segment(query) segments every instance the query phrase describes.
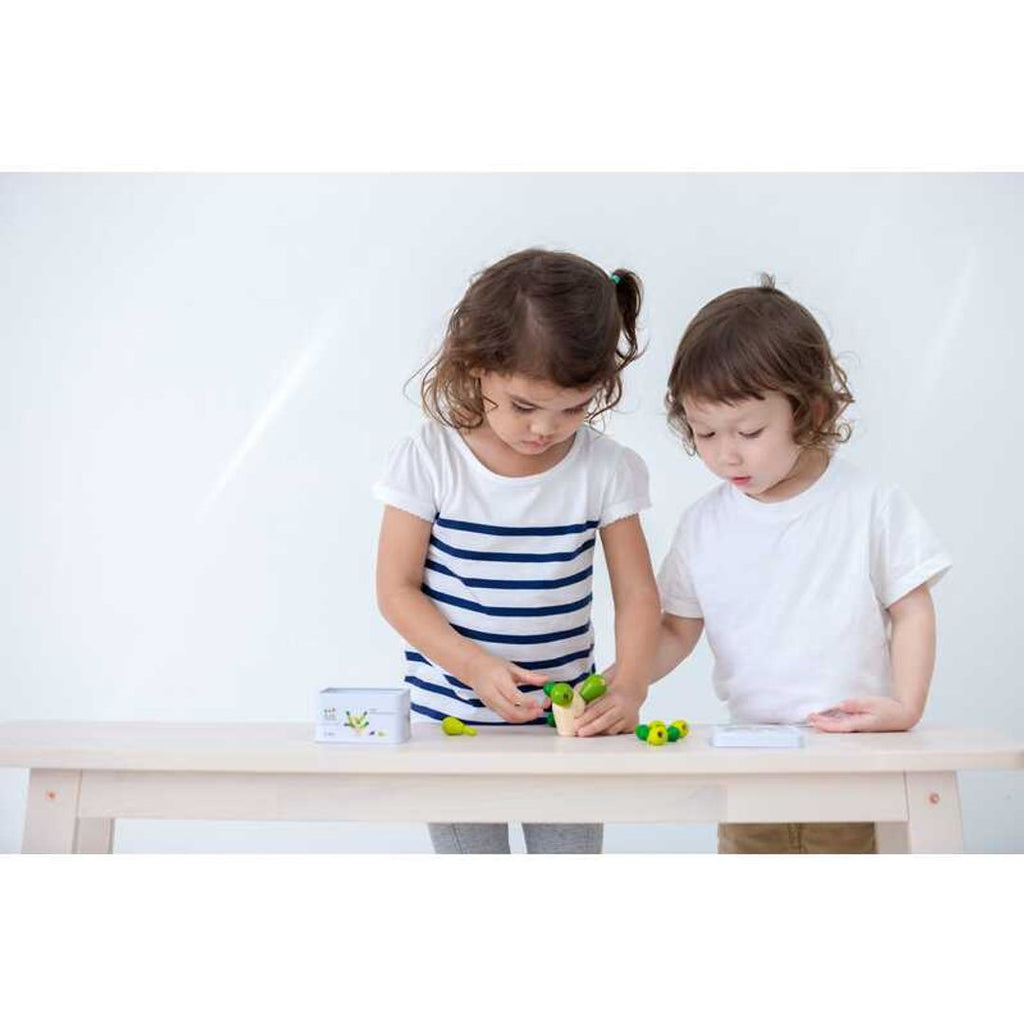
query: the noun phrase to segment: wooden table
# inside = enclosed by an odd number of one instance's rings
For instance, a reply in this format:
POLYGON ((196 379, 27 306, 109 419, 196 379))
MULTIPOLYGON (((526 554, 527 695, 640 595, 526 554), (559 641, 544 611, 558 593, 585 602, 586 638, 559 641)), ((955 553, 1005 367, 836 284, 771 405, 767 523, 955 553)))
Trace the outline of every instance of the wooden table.
POLYGON ((792 750, 719 749, 708 746, 709 727, 695 727, 685 741, 654 748, 629 736, 577 739, 560 737, 547 727, 483 730, 475 737, 445 737, 434 724, 416 724, 411 742, 397 746, 316 745, 311 724, 195 723, 0 722, 0 765, 30 768, 23 852, 110 853, 117 818, 382 821, 697 822, 873 821, 877 823, 879 850, 885 852, 962 852, 963 841, 956 771, 1024 769, 1024 746, 991 732, 919 728, 909 733, 822 734, 807 730, 805 747, 792 750))

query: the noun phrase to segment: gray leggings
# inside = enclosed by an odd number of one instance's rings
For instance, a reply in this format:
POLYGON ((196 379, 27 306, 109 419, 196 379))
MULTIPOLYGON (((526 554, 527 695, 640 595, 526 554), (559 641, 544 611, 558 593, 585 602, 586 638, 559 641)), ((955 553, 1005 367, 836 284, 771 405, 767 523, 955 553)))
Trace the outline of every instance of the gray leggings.
MULTIPOLYGON (((428 828, 435 852, 439 854, 510 854, 509 829, 507 823, 429 823, 428 828)), ((527 852, 531 854, 601 854, 603 834, 603 824, 586 824, 522 823, 527 852)))

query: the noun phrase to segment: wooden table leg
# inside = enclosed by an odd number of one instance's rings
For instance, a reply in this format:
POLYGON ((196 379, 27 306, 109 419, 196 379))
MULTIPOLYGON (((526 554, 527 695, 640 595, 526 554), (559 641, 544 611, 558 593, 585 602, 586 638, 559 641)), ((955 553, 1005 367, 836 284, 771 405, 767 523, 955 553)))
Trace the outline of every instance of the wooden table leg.
POLYGON ((77 824, 74 843, 74 852, 81 854, 111 854, 113 850, 114 819, 104 818, 79 818, 77 824))
POLYGON ((936 772, 932 773, 905 773, 908 819, 904 822, 876 823, 878 853, 963 853, 962 824, 956 772, 936 772))
POLYGON ((30 773, 29 786, 22 851, 26 853, 74 853, 81 773, 77 771, 32 769, 30 773))

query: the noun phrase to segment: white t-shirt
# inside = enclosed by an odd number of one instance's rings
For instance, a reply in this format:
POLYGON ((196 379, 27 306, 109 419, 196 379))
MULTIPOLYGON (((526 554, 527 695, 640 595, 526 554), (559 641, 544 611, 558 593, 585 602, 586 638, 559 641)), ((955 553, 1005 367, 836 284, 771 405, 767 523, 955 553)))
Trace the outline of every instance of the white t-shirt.
POLYGON ((911 500, 898 488, 881 484, 835 456, 823 474, 809 489, 786 501, 764 504, 725 482, 685 511, 658 576, 664 611, 677 616, 702 619, 714 658, 714 687, 720 699, 727 701, 732 721, 743 723, 802 723, 811 712, 825 709, 844 698, 891 693, 888 607, 922 583, 935 584, 952 563, 911 500))
MULTIPOLYGON (((636 453, 585 425, 577 431, 572 447, 559 463, 544 472, 526 477, 507 477, 492 472, 479 461, 456 430, 427 419, 419 430, 396 447, 373 491, 376 499, 433 523, 425 565, 423 590, 457 631, 493 653, 528 669, 546 672, 552 680, 576 683, 593 671, 594 636, 590 618, 593 554, 599 528, 650 507, 647 467, 636 453)), ((450 714, 472 724, 508 724, 479 700, 472 689, 415 650, 406 649, 405 680, 411 688, 411 707, 420 718, 440 719, 450 714)), ((522 686, 524 693, 541 687, 522 686)))

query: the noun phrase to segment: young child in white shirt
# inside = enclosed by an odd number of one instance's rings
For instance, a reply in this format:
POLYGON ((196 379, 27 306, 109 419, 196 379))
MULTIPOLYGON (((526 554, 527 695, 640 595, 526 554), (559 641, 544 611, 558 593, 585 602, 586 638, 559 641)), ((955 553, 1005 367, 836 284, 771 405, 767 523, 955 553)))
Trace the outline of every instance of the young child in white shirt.
MULTIPOLYGON (((853 398, 820 326, 804 307, 777 289, 766 274, 759 286, 732 290, 704 305, 685 330, 674 359, 665 400, 670 422, 690 454, 695 453, 724 482, 684 512, 659 574, 663 614, 653 678, 661 678, 690 654, 704 630, 714 656, 713 684, 734 722, 806 724, 830 732, 910 730, 925 708, 935 655, 935 615, 929 588, 948 570, 951 561, 908 496, 835 456, 835 447, 849 438, 850 428, 840 417, 853 398)), ((720 825, 719 852, 875 852, 872 823, 720 825)))

